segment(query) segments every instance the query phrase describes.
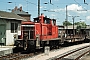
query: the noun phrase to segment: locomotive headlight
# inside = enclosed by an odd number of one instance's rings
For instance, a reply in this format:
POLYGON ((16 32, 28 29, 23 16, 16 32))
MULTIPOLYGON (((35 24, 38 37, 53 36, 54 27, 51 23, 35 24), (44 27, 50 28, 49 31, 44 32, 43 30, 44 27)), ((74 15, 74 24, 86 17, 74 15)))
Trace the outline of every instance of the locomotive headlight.
POLYGON ((15 34, 13 35, 14 39, 17 39, 17 36, 19 35, 15 34))
POLYGON ((39 37, 38 33, 36 36, 37 37, 39 37))

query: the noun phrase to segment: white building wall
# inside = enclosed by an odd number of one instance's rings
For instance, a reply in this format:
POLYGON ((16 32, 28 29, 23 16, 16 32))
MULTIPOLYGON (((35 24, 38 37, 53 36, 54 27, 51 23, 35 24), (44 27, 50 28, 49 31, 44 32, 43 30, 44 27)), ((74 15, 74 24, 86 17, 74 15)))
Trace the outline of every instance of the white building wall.
POLYGON ((14 36, 15 34, 18 35, 18 31, 17 33, 11 33, 11 22, 14 22, 15 24, 15 21, 10 21, 7 23, 6 34, 6 45, 14 45, 14 36))
POLYGON ((10 20, 7 24, 6 31, 6 45, 13 45, 14 43, 14 38, 13 37, 14 33, 11 33, 11 23, 10 20))

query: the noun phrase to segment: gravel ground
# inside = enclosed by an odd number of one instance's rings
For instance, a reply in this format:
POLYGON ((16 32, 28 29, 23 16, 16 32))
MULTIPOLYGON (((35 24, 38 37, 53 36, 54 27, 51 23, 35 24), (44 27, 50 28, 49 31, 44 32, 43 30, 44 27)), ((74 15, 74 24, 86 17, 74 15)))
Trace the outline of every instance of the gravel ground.
POLYGON ((90 55, 86 56, 79 60, 90 60, 90 55))

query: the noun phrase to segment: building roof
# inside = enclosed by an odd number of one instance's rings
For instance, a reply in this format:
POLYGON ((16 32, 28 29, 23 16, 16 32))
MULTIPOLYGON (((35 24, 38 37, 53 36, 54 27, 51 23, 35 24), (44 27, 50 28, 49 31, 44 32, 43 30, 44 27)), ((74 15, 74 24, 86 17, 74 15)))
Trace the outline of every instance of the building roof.
POLYGON ((22 17, 21 17, 18 15, 14 13, 2 11, 0 11, 0 18, 9 19, 21 20, 26 21, 26 19, 25 19, 22 17))
POLYGON ((14 13, 20 15, 30 15, 32 14, 27 14, 29 13, 22 10, 22 6, 19 8, 18 9, 16 5, 15 8, 11 11, 14 13))
POLYGON ((31 15, 26 12, 22 10, 22 11, 17 10, 12 13, 14 13, 20 15, 31 15))

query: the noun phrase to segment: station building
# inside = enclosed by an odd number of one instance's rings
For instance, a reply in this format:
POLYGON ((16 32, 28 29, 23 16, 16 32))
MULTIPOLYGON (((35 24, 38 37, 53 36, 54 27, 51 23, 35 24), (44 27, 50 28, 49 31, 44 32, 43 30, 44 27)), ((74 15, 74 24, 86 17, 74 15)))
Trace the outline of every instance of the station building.
POLYGON ((0 11, 0 44, 7 45, 13 45, 14 44, 14 40, 18 37, 16 36, 21 34, 21 28, 20 25, 21 27, 21 22, 22 20, 25 21, 27 20, 25 19, 24 18, 19 16, 19 15, 16 14, 3 11, 0 11))

